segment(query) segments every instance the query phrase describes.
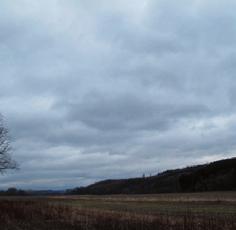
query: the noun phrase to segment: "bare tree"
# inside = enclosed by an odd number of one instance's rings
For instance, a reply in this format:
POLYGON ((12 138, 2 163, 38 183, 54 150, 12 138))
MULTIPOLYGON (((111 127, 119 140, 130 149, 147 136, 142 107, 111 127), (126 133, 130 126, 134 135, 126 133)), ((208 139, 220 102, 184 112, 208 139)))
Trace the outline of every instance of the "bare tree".
POLYGON ((13 160, 12 159, 10 155, 11 151, 10 141, 9 140, 8 129, 5 127, 4 126, 2 117, 0 114, 0 173, 4 173, 6 170, 11 169, 16 169, 17 167, 17 165, 15 161, 13 160))

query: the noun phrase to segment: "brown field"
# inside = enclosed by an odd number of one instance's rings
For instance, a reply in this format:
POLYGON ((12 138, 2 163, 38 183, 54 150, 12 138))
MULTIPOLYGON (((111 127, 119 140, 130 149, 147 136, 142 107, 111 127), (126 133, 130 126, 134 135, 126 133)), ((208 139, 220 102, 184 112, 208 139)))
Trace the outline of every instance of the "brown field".
POLYGON ((213 193, 177 194, 143 195, 127 195, 105 196, 68 196, 46 197, 4 197, 0 198, 0 218, 1 230, 42 230, 46 229, 55 230, 112 230, 191 230, 236 230, 236 192, 217 192, 213 193))

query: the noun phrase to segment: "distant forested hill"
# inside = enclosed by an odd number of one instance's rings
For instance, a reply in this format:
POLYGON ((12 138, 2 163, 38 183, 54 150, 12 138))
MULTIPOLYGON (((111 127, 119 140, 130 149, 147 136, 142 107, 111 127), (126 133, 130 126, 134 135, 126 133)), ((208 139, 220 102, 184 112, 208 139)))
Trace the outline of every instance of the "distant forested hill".
POLYGON ((75 189, 68 191, 68 193, 73 194, 140 194, 163 193, 186 192, 215 191, 236 190, 236 157, 231 159, 221 160, 207 164, 194 166, 181 169, 169 170, 154 176, 143 178, 137 178, 114 180, 107 180, 95 183, 86 187, 75 188, 75 189))

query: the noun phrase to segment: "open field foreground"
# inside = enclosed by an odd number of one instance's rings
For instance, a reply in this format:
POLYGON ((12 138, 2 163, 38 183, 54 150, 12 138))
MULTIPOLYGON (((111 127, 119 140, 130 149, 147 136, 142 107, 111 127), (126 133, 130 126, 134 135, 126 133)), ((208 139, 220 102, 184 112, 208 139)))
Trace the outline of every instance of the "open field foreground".
POLYGON ((151 195, 139 195, 101 196, 82 196, 38 197, 5 197, 0 199, 0 216, 1 230, 42 230, 46 229, 57 230, 114 230, 173 230, 236 230, 236 193, 230 192, 228 193, 181 194, 151 195))

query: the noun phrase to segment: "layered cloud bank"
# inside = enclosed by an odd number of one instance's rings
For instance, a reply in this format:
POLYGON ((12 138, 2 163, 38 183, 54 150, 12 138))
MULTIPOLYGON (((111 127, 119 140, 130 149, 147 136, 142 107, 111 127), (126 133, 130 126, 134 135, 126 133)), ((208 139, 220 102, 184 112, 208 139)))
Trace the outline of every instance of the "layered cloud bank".
POLYGON ((0 177, 0 188, 14 186, 39 189, 48 188, 58 189, 87 184, 104 178, 123 178, 158 172, 165 169, 210 161, 235 155, 236 123, 235 99, 236 95, 236 43, 236 28, 235 1, 191 0, 171 1, 167 0, 117 1, 103 0, 99 1, 51 0, 20 0, 2 0, 0 4, 0 71, 1 75, 0 94, 0 112, 4 114, 11 133, 15 157, 21 165, 20 171, 0 177))

